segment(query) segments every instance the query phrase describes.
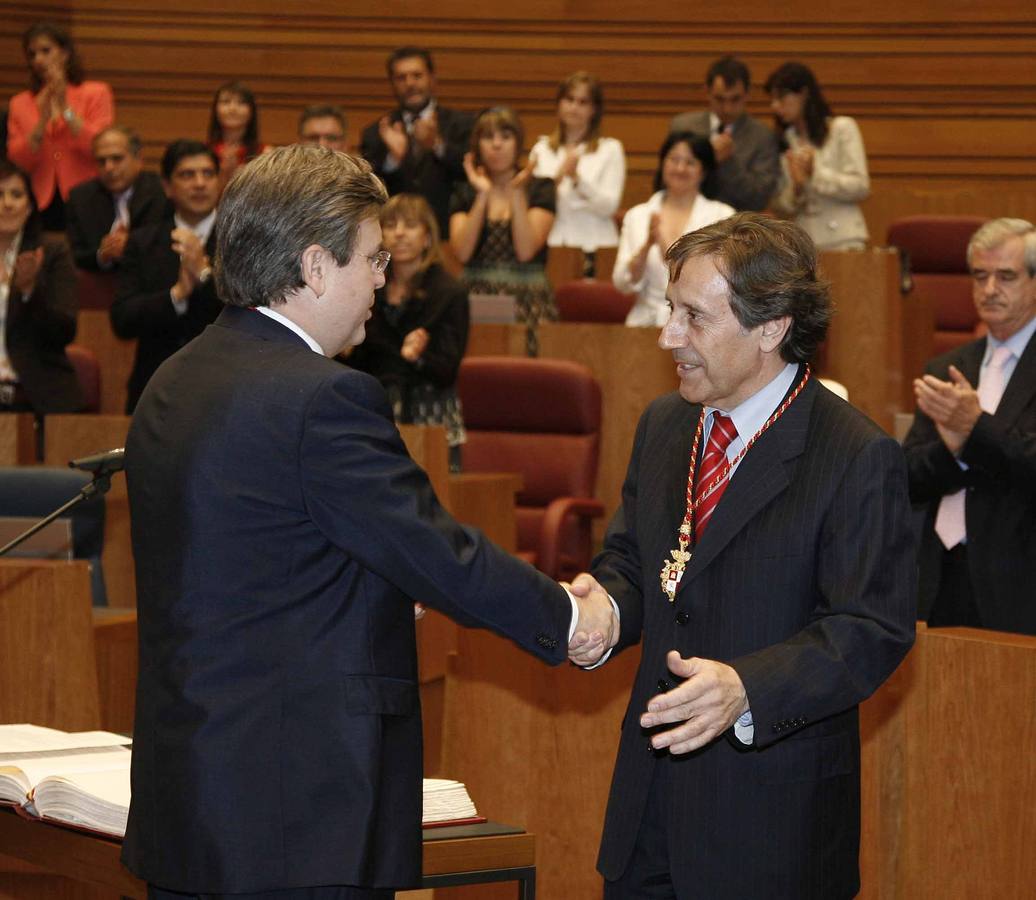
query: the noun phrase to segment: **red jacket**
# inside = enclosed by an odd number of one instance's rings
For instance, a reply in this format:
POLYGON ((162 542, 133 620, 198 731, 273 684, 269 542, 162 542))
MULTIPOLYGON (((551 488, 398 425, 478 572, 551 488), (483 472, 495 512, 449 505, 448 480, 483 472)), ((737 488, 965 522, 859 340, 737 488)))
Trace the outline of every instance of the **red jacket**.
POLYGON ((55 185, 66 200, 72 188, 97 174, 92 152, 92 139, 114 121, 114 100, 110 86, 104 82, 86 81, 79 85, 68 84, 66 91, 66 103, 84 123, 77 136, 73 134, 64 119, 48 122, 39 148, 34 152, 28 139, 40 119, 35 94, 24 90, 11 99, 8 116, 8 158, 29 173, 39 209, 46 209, 54 197, 55 185))

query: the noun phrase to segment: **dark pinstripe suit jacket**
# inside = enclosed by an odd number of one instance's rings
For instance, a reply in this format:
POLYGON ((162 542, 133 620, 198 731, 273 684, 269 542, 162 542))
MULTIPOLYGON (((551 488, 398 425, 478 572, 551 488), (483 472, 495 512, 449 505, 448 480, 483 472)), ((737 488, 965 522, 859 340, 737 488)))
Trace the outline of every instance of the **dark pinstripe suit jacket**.
POLYGON ((910 531, 905 468, 900 448, 873 424, 814 380, 743 459, 692 559, 673 605, 662 595, 658 572, 673 545, 682 515, 692 433, 700 409, 673 393, 654 402, 640 420, 619 510, 592 571, 617 600, 623 616, 619 648, 643 641, 642 659, 624 722, 598 865, 605 878, 618 878, 629 860, 656 765, 672 766, 667 829, 673 879, 680 898, 836 898, 853 896, 858 889, 859 797, 859 744, 857 706, 893 671, 913 642, 914 549, 910 531), (721 738, 693 754, 671 759, 652 754, 638 718, 663 679, 674 680, 664 661, 671 650, 732 664, 744 682, 755 721, 755 744, 744 750, 721 738))
MULTIPOLYGON (((943 555, 942 546, 934 531, 934 520, 942 495, 967 487, 966 526, 968 537, 968 564, 983 625, 990 628, 1036 635, 1036 527, 1036 440, 1036 336, 1021 355, 994 415, 982 413, 960 455, 969 468, 963 472, 942 442, 933 421, 919 410, 904 444, 913 501, 927 504, 920 556, 919 618, 928 619, 939 585, 943 555)), ((981 362, 986 352, 985 337, 932 360, 925 371, 947 381, 949 365, 955 365, 973 385, 978 385, 981 362)))

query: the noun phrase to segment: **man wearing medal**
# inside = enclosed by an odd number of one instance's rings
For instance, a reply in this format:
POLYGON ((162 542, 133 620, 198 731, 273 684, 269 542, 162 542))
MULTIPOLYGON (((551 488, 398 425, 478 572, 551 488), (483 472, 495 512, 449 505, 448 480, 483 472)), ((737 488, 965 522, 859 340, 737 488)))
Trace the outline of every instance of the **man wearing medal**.
POLYGON ((642 657, 624 724, 597 866, 605 878, 605 898, 850 898, 859 891, 859 739, 857 706, 890 675, 914 641, 914 557, 903 455, 897 444, 864 416, 821 386, 808 366, 826 332, 831 309, 827 286, 817 278, 815 248, 798 226, 747 212, 684 236, 668 249, 670 315, 658 343, 675 358, 680 390, 653 401, 639 423, 619 509, 589 573, 574 581, 575 592, 606 590, 621 611, 621 633, 613 653, 641 641, 642 657))

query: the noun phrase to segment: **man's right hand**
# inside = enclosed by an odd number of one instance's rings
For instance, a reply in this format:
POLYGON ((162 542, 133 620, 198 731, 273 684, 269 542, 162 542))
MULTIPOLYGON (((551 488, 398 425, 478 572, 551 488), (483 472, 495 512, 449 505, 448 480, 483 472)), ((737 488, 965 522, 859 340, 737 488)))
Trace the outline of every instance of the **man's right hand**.
POLYGON ((123 256, 128 238, 128 230, 123 226, 119 226, 116 230, 104 236, 99 244, 99 258, 106 263, 120 260, 123 256))
POLYGON ((619 623, 610 599, 603 587, 589 573, 581 573, 566 587, 575 598, 580 613, 575 631, 569 644, 569 659, 578 666, 591 666, 600 661, 601 657, 617 643, 619 635, 619 623))
POLYGON ((720 164, 726 161, 733 155, 734 147, 734 142, 732 136, 725 131, 722 131, 710 137, 710 142, 713 148, 716 163, 720 164))

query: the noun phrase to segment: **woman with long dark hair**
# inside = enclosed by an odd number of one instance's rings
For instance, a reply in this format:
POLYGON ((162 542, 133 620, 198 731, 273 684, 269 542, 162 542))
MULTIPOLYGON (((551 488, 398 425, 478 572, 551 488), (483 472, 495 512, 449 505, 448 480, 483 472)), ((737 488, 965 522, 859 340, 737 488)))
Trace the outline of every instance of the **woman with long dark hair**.
POLYGON ((704 197, 700 192, 701 183, 715 167, 715 158, 709 140, 687 132, 675 132, 667 136, 659 151, 659 160, 654 182, 655 193, 645 202, 631 208, 624 217, 612 282, 622 291, 637 294, 637 300, 625 320, 628 326, 661 327, 669 316, 666 296, 669 274, 664 258, 666 249, 682 235, 731 216, 736 211, 727 204, 704 197))
POLYGON ((245 85, 237 80, 219 85, 213 97, 207 139, 207 143, 220 160, 220 178, 222 186, 226 184, 238 168, 260 154, 269 150, 271 146, 261 143, 259 128, 259 113, 254 93, 245 85))
POLYGON ((9 160, 0 160, 0 411, 33 411, 39 414, 78 411, 83 405, 77 376, 63 348, 75 338, 77 314, 76 277, 69 249, 62 236, 44 234, 29 176, 9 160))
POLYGON ((92 152, 92 139, 114 121, 114 101, 110 86, 102 82, 85 80, 84 69, 71 37, 66 30, 52 23, 39 22, 26 29, 22 42, 28 68, 30 88, 11 98, 8 115, 7 156, 29 175, 46 231, 63 231, 65 226, 64 202, 72 188, 97 174, 92 152))
POLYGON ((774 205, 778 211, 790 216, 812 237, 818 249, 859 249, 864 247, 869 236, 859 202, 869 196, 870 184, 863 140, 855 119, 845 116, 834 116, 811 69, 800 62, 787 62, 773 72, 765 82, 783 149, 782 175, 774 205))

